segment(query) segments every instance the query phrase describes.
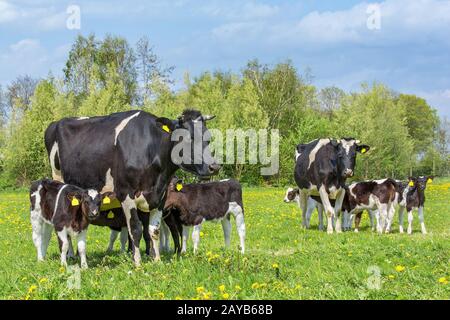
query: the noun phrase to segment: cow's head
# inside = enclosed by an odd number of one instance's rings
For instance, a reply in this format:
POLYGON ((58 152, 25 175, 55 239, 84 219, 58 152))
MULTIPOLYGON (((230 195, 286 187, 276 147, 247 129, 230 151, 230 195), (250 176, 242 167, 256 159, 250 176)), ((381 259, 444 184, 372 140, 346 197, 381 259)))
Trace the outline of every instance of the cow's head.
POLYGON ((361 145, 359 140, 355 140, 354 138, 343 138, 340 140, 331 140, 331 144, 336 148, 337 152, 337 163, 338 173, 341 177, 348 178, 353 176, 356 163, 356 156, 358 152, 363 154, 370 150, 370 146, 366 145, 361 145))
POLYGON ((110 201, 116 198, 115 192, 108 192, 101 194, 96 191, 92 189, 87 190, 83 190, 75 191, 68 192, 67 197, 69 200, 70 206, 77 209, 81 209, 82 214, 90 220, 93 220, 99 217, 100 211, 100 207, 106 200, 110 201))
POLYGON ((172 139, 175 143, 171 157, 173 162, 184 170, 195 174, 199 176, 210 176, 218 173, 220 167, 212 156, 209 146, 211 136, 206 126, 206 121, 213 119, 216 116, 202 115, 198 110, 185 110, 177 120, 170 120, 166 118, 157 118, 156 122, 166 133, 170 134, 172 139), (181 159, 174 159, 175 156, 181 159))
POLYGON ((293 188, 289 187, 286 192, 284 199, 284 202, 288 203, 293 201, 296 200, 297 197, 299 197, 299 189, 297 188, 293 188))
POLYGON ((424 191, 426 188, 428 183, 430 183, 434 180, 434 176, 421 176, 419 177, 409 177, 409 186, 411 189, 418 188, 420 192, 421 191, 424 191))

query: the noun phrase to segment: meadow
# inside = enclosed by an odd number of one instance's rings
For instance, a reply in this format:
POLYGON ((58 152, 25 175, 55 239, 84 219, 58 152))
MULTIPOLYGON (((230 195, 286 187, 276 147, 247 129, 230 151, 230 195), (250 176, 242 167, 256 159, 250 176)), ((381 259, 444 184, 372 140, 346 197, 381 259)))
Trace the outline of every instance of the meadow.
MULTIPOLYGON (((379 235, 371 231, 367 214, 363 215, 362 228, 358 234, 351 232, 329 235, 317 229, 317 214, 313 214, 312 229, 306 230, 301 229, 301 214, 296 204, 283 204, 284 188, 244 188, 244 201, 247 232, 247 253, 243 256, 238 253, 238 239, 233 220, 232 244, 229 250, 223 249, 223 234, 220 224, 204 224, 198 255, 192 255, 192 242, 189 243, 189 253, 178 259, 167 253, 159 263, 145 256, 141 268, 134 268, 129 254, 120 253, 118 240, 114 253, 105 253, 109 237, 109 228, 89 227, 87 247, 89 269, 80 271, 73 267, 66 269, 60 267, 56 235, 52 235, 47 260, 41 264, 36 261, 36 252, 32 242, 27 191, 0 192, 0 299, 7 299, 446 299, 450 299, 449 273, 450 180, 436 180, 426 191, 425 221, 428 231, 427 235, 421 234, 416 212, 414 216, 413 235, 399 234, 396 214, 392 235, 379 235)), ((69 264, 75 266, 79 261, 70 259, 69 264)))

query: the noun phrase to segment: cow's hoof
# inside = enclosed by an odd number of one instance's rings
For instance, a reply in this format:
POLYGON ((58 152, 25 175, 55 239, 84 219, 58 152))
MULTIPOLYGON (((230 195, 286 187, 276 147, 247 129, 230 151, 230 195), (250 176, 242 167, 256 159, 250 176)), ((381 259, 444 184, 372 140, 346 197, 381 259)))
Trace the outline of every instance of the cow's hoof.
POLYGON ((87 263, 83 264, 81 264, 81 269, 85 270, 89 268, 88 267, 87 263))
POLYGON ((354 230, 355 233, 359 233, 359 230, 357 229, 354 230))

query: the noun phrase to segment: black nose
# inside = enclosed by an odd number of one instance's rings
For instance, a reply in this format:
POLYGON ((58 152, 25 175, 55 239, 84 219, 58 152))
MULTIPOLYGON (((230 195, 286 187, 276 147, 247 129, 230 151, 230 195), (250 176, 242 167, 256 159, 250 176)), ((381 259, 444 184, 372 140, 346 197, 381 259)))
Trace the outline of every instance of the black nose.
POLYGON ((219 164, 215 163, 211 164, 210 164, 208 168, 210 172, 210 173, 214 174, 212 173, 216 173, 220 170, 221 166, 219 164))

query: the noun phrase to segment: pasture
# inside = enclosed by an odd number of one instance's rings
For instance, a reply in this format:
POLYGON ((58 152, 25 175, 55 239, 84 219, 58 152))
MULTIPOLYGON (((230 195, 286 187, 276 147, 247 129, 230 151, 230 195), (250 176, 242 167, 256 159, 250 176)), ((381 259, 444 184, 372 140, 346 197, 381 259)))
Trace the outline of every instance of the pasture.
MULTIPOLYGON (((105 253, 109 237, 109 229, 89 226, 87 248, 89 269, 80 272, 80 287, 75 286, 77 271, 60 267, 56 236, 52 235, 47 260, 43 263, 36 262, 36 252, 32 242, 28 195, 26 191, 0 193, 0 299, 446 299, 450 298, 449 272, 450 180, 437 180, 426 189, 425 221, 429 234, 422 236, 416 212, 414 216, 413 235, 399 234, 396 214, 392 234, 381 236, 370 231, 368 215, 364 214, 360 233, 349 232, 330 235, 317 230, 317 213, 313 214, 311 230, 301 229, 301 214, 296 204, 283 204, 284 188, 244 188, 244 200, 247 235, 246 245, 247 253, 243 256, 238 253, 238 239, 233 220, 232 243, 230 250, 223 250, 223 235, 221 225, 205 223, 201 235, 200 249, 197 255, 192 255, 192 241, 189 242, 188 254, 177 260, 167 253, 158 264, 145 256, 142 266, 137 269, 133 266, 130 256, 119 252, 119 240, 112 254, 105 253)), ((79 261, 69 260, 69 265, 76 265, 79 261)), ((141 241, 141 251, 145 247, 141 241)))

